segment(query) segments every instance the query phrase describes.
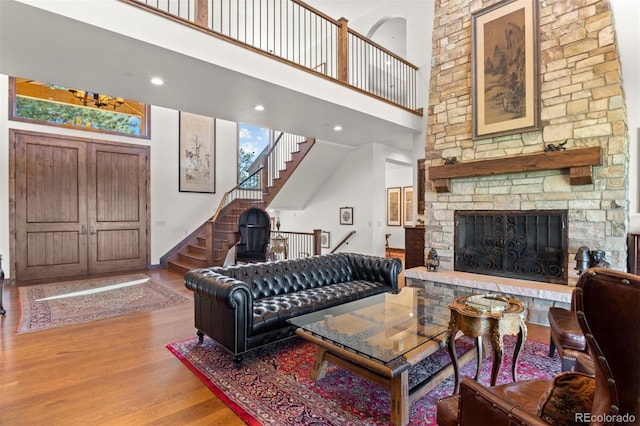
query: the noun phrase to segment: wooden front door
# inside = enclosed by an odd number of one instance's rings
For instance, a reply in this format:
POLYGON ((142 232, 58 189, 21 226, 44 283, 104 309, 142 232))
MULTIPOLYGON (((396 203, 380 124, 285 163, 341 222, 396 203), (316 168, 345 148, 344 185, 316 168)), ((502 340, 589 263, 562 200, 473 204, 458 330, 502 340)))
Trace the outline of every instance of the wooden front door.
POLYGON ((89 273, 100 273, 147 268, 147 184, 147 157, 145 148, 137 148, 92 144, 89 150, 88 216, 89 236, 89 273))
POLYGON ((86 275, 146 268, 148 260, 147 216, 148 196, 148 148, 117 144, 112 144, 29 132, 11 131, 15 144, 15 260, 16 280, 29 280, 86 275))

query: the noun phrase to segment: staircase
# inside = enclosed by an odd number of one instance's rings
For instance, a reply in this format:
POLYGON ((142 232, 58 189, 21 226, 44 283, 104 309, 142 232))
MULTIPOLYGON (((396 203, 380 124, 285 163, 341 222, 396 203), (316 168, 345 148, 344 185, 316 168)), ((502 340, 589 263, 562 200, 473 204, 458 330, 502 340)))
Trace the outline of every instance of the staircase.
POLYGON ((222 266, 229 250, 239 241, 237 222, 241 213, 252 207, 266 208, 282 188, 315 143, 315 139, 281 133, 269 150, 262 155, 260 168, 249 177, 224 195, 217 210, 211 219, 203 224, 178 244, 160 260, 163 267, 184 274, 190 269, 214 266, 222 266))

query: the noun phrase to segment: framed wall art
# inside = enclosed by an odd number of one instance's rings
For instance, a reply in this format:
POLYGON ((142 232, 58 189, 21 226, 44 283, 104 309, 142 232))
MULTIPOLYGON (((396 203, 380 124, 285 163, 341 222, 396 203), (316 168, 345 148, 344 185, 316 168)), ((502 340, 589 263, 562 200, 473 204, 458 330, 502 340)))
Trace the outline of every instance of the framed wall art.
POLYGON ((321 234, 321 248, 330 248, 330 232, 326 231, 322 231, 321 234))
POLYGON ((343 225, 353 225, 353 207, 341 207, 340 210, 340 224, 343 225))
POLYGON ((387 188, 387 226, 401 226, 401 187, 393 187, 391 188, 387 188))
POLYGON ((203 116, 184 112, 180 112, 179 135, 179 192, 188 192, 215 193, 215 118, 203 116))
POLYGON ((414 215, 413 202, 414 204, 413 195, 414 193, 412 185, 407 187, 403 187, 403 226, 414 226, 414 215))
POLYGON ((538 28, 538 0, 505 0, 472 14, 471 22, 472 40, 472 81, 473 117, 473 139, 481 139, 536 130, 540 128, 540 100, 538 28))

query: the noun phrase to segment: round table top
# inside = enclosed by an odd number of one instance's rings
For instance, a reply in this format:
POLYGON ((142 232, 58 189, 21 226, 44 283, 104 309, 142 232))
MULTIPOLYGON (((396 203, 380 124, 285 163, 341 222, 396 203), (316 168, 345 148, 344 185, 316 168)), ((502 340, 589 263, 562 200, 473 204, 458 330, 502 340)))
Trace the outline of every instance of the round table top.
POLYGON ((524 304, 522 301, 508 297, 499 295, 487 294, 486 298, 502 302, 506 305, 503 310, 493 312, 489 310, 483 310, 473 307, 473 305, 467 303, 468 298, 481 295, 462 296, 455 299, 449 308, 467 316, 482 317, 489 317, 500 318, 506 316, 517 315, 524 312, 524 304))

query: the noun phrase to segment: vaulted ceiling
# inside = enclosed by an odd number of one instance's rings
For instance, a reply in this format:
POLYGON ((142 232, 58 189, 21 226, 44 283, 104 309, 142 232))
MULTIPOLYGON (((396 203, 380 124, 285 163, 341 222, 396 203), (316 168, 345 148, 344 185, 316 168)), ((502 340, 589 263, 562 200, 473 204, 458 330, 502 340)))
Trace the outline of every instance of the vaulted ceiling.
POLYGON ((0 5, 0 73, 119 96, 158 106, 202 114, 237 122, 244 122, 349 145, 373 142, 410 149, 413 136, 421 132, 423 118, 323 78, 296 69, 279 61, 252 52, 120 2, 45 2, 34 0, 1 0, 0 5), (158 89, 149 83, 149 77, 160 74, 167 83, 158 89), (258 103, 266 105, 266 111, 258 112, 252 108, 258 103), (339 123, 344 129, 338 133, 332 129, 339 123), (119 20, 109 19, 109 14, 121 16, 119 20))

